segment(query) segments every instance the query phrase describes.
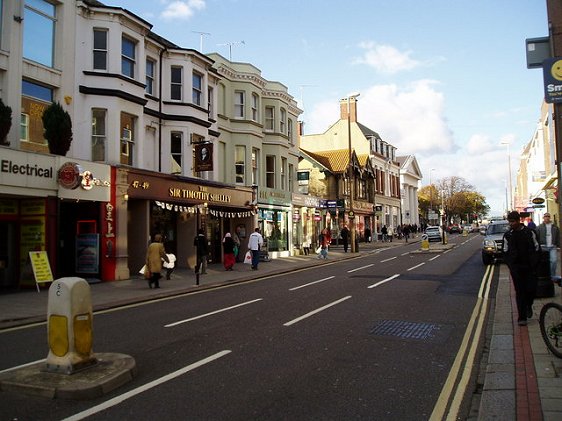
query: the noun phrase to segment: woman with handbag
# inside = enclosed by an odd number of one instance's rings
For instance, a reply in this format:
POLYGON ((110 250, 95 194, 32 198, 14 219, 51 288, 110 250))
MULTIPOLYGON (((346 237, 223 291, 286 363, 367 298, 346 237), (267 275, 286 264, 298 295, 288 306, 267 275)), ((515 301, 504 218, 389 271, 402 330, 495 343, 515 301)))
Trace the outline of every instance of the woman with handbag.
POLYGON ((224 254, 223 259, 223 263, 226 271, 232 271, 235 263, 235 256, 234 249, 236 245, 230 233, 226 233, 223 242, 223 252, 224 254))
POLYGON ((148 281, 149 288, 152 288, 152 284, 154 284, 156 288, 160 288, 159 284, 159 280, 162 276, 161 273, 163 260, 169 263, 169 260, 162 242, 162 235, 157 233, 154 237, 154 241, 148 247, 146 258, 146 262, 145 277, 148 281))

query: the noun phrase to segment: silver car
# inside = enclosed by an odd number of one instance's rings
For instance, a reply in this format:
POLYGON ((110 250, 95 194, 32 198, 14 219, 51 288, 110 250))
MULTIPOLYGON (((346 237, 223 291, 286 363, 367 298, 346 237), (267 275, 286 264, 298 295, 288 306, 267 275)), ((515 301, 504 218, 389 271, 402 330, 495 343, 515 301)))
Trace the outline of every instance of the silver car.
POLYGON ((442 239, 441 235, 440 228, 436 226, 428 226, 425 231, 425 234, 427 234, 429 242, 436 241, 440 242, 442 239))
POLYGON ((509 230, 510 226, 508 221, 494 221, 488 225, 485 233, 485 237, 482 243, 482 260, 484 265, 489 265, 495 263, 496 259, 501 259, 503 252, 503 234, 509 230))

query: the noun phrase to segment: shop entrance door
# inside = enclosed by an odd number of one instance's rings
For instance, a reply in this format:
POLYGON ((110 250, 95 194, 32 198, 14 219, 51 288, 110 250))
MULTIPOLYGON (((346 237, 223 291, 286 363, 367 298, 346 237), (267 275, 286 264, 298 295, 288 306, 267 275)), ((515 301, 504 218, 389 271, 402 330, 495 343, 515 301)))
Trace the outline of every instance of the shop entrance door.
POLYGON ((210 243, 209 250, 209 258, 211 263, 218 263, 222 262, 222 238, 220 226, 220 220, 213 218, 206 218, 206 233, 207 238, 210 243))
POLYGON ((16 222, 0 222, 0 291, 16 288, 18 284, 17 268, 18 264, 16 238, 16 222))

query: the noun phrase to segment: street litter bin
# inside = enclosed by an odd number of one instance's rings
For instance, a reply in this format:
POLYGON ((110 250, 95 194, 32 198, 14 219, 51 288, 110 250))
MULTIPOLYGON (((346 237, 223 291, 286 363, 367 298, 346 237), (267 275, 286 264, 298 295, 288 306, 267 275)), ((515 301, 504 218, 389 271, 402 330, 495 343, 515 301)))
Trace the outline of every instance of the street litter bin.
POLYGON ((552 281, 550 271, 550 254, 548 250, 542 250, 540 256, 539 263, 537 269, 537 283, 536 298, 542 298, 553 297, 555 293, 554 288, 554 284, 552 281))

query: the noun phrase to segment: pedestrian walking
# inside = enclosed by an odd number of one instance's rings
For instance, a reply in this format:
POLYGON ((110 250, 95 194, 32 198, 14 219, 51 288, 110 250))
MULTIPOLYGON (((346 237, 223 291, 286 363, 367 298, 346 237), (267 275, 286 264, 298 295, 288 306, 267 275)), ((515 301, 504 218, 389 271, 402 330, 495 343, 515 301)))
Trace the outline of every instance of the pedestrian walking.
POLYGON ((383 225, 382 229, 381 227, 382 240, 383 242, 387 242, 388 238, 388 230, 386 226, 387 225, 383 225))
POLYGON ((388 227, 387 232, 388 237, 390 242, 394 241, 393 240, 393 231, 392 227, 388 227))
POLYGON ((239 234, 240 232, 240 227, 236 227, 235 231, 232 234, 232 238, 235 244, 234 253, 236 262, 241 262, 240 255, 241 242, 239 234))
POLYGON ((251 270, 258 270, 258 266, 260 257, 260 249, 264 241, 259 228, 255 228, 255 231, 249 236, 248 247, 252 254, 252 263, 251 270))
POLYGON ((348 228, 347 225, 344 225, 340 233, 342 240, 345 254, 346 253, 348 252, 349 239, 350 233, 348 228))
POLYGON ((197 235, 194 239, 194 243, 193 244, 196 248, 196 255, 197 259, 196 262, 195 273, 206 274, 207 266, 208 246, 208 242, 203 229, 199 229, 197 235))
POLYGON ((167 253, 168 261, 169 262, 163 262, 163 266, 166 270, 166 280, 170 280, 175 267, 176 256, 172 253, 167 253))
POLYGON ((310 234, 307 234, 304 239, 303 244, 303 249, 304 255, 309 255, 310 253, 311 241, 310 234))
POLYGON ((372 241, 372 237, 371 230, 369 227, 366 227, 364 231, 365 238, 365 242, 371 243, 370 242, 372 241))
POLYGON ((410 227, 408 225, 404 225, 402 229, 402 233, 405 239, 405 242, 408 243, 409 236, 410 232, 410 227))
POLYGON ((235 255, 234 251, 235 247, 235 243, 230 233, 226 233, 223 242, 223 263, 226 271, 232 271, 235 263, 235 255))
POLYGON ((320 258, 327 259, 328 255, 329 246, 331 241, 331 237, 328 230, 325 228, 321 233, 319 237, 320 251, 318 254, 318 258, 320 258))
POLYGON ((539 243, 542 249, 549 251, 550 271, 550 276, 552 277, 556 276, 558 260, 558 249, 560 246, 560 231, 556 224, 551 221, 551 216, 548 212, 543 215, 543 221, 539 226, 537 230, 539 243))
POLYGON ((520 222, 520 215, 517 211, 513 211, 508 214, 508 220, 510 228, 503 236, 503 248, 505 259, 509 269, 516 294, 516 298, 518 313, 518 323, 521 327, 527 325, 527 319, 532 317, 532 308, 537 286, 537 281, 536 270, 540 257, 540 247, 534 231, 530 229, 520 222))
POLYGON ((157 233, 154 237, 154 241, 148 246, 146 257, 146 270, 148 270, 150 274, 148 281, 149 288, 152 288, 153 283, 155 288, 160 288, 159 279, 163 276, 161 275, 162 267, 162 261, 169 262, 169 260, 166 254, 164 246, 162 242, 162 235, 157 233))

